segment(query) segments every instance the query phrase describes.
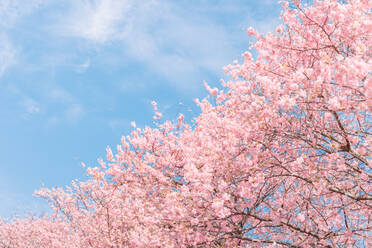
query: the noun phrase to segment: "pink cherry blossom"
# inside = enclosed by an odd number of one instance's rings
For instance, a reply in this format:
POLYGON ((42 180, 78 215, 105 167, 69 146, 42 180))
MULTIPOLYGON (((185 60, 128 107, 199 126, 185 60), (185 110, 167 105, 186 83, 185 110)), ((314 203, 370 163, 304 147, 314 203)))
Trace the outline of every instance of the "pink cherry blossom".
MULTIPOLYGON (((34 248, 139 247, 371 247, 372 183, 371 145, 372 75, 372 26, 371 15, 372 1, 364 0, 346 1, 324 0, 305 7, 296 1, 282 1, 283 9, 282 18, 285 25, 280 26, 277 33, 260 35, 251 27, 247 33, 257 39, 251 46, 258 52, 255 60, 249 51, 243 54, 244 60, 240 65, 237 61, 223 68, 232 78, 222 84, 223 89, 205 87, 215 102, 209 97, 195 101, 202 111, 189 125, 181 113, 178 120, 159 122, 156 128, 134 129, 130 135, 122 139, 115 155, 111 149, 107 148, 107 163, 100 159, 99 166, 87 168, 88 180, 72 182, 71 186, 63 188, 42 189, 36 192, 37 196, 47 199, 51 207, 51 214, 40 217, 0 221, 0 247, 34 248)), ((155 112, 155 120, 161 118, 161 113, 155 112)), ((158 111, 153 101, 154 111, 158 111)))

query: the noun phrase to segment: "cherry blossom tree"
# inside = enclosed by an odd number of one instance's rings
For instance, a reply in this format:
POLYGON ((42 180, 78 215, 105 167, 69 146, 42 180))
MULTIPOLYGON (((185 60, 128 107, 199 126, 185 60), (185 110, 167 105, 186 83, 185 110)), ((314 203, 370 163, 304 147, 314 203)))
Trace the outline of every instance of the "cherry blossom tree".
MULTIPOLYGON (((262 35, 250 27, 247 32, 256 40, 250 45, 257 53, 257 57, 245 51, 242 63, 236 61, 224 69, 233 79, 222 84, 222 90, 205 86, 211 95, 197 103, 202 110, 194 125, 186 124, 182 113, 176 121, 166 121, 154 128, 134 129, 130 136, 123 138, 115 154, 107 147, 107 161, 99 160, 100 166, 86 169, 90 179, 82 182, 76 181, 69 188, 43 189, 36 193, 50 202, 54 214, 41 218, 0 222, 0 247, 211 247, 372 247, 372 166, 371 162, 372 122, 372 20, 371 15, 372 1, 368 0, 314 0, 310 6, 303 6, 299 0, 289 2, 283 1, 282 23, 274 32, 262 35)), ((155 119, 161 118, 161 114, 156 112, 155 119)))

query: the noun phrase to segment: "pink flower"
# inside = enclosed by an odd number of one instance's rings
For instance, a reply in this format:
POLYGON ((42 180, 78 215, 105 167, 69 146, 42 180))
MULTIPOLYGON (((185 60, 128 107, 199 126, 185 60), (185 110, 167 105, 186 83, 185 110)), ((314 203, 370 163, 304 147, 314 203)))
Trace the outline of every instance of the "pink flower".
POLYGON ((340 103, 337 97, 333 97, 328 100, 329 108, 332 110, 338 110, 340 107, 340 103))
POLYGON ((282 7, 283 9, 287 9, 289 5, 288 1, 283 1, 282 3, 282 7))
POLYGON ((210 94, 213 96, 216 96, 218 92, 218 89, 216 88, 214 88, 210 90, 210 94))
POLYGON ((107 160, 109 161, 113 161, 114 159, 113 160, 113 155, 112 151, 108 145, 106 149, 107 155, 107 160))
POLYGON ((297 220, 301 222, 304 222, 305 220, 305 216, 301 213, 297 215, 297 220))
POLYGON ((283 32, 283 26, 281 25, 276 28, 276 32, 281 33, 283 32))
POLYGON ((154 111, 157 111, 157 103, 154 101, 151 102, 151 103, 153 107, 154 111))
POLYGON ((222 199, 215 199, 212 204, 212 208, 216 210, 219 210, 223 208, 224 202, 222 199))
POLYGON ((250 26, 247 30, 249 36, 256 36, 256 34, 255 30, 251 27, 250 26))

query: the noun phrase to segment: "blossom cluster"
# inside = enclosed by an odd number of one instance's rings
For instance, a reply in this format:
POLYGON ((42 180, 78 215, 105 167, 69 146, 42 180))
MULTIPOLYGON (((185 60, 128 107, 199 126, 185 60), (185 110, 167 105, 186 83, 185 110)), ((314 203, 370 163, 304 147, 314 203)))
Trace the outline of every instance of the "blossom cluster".
MULTIPOLYGON (((216 100, 214 105, 206 98, 196 102, 202 109, 193 126, 187 124, 182 114, 175 123, 167 120, 156 128, 134 128, 130 136, 123 138, 115 153, 107 147, 107 162, 100 160, 100 166, 86 169, 90 180, 73 183, 69 188, 43 189, 36 193, 50 202, 54 214, 47 217, 0 222, 0 247, 77 247, 340 247, 372 247, 372 164, 371 160, 372 126, 372 0, 339 1, 335 0, 314 0, 312 5, 304 6, 297 0, 283 2, 282 23, 275 32, 262 35, 251 28, 247 32, 256 40, 251 45, 257 52, 257 59, 249 51, 243 54, 244 61, 227 66, 225 70, 233 79, 224 83, 222 91, 205 85, 211 97, 216 100)), ((155 119, 162 118, 157 112, 155 119)), ((153 102, 155 112, 158 106, 153 102)))

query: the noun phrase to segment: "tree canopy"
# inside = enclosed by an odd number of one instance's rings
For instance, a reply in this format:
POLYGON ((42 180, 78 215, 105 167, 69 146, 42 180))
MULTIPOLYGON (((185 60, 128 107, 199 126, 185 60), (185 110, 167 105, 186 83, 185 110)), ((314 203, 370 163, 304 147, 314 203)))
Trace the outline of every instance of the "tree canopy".
POLYGON ((156 128, 134 128, 130 136, 123 138, 115 153, 108 147, 106 162, 100 159, 100 166, 86 169, 90 179, 86 181, 76 181, 68 188, 42 189, 36 193, 50 202, 53 213, 43 217, 0 222, 0 247, 189 247, 372 247, 372 166, 371 161, 372 125, 372 20, 371 16, 372 0, 351 0, 342 2, 335 0, 314 0, 311 5, 305 6, 298 0, 289 2, 283 1, 282 23, 274 32, 263 35, 249 27, 248 34, 256 39, 250 46, 257 51, 257 57, 248 51, 243 54, 244 61, 226 66, 225 71, 233 79, 222 84, 222 89, 206 87, 210 95, 201 101, 195 100, 201 109, 201 114, 195 118, 195 126, 185 122, 182 113, 176 121, 165 121, 156 128))

